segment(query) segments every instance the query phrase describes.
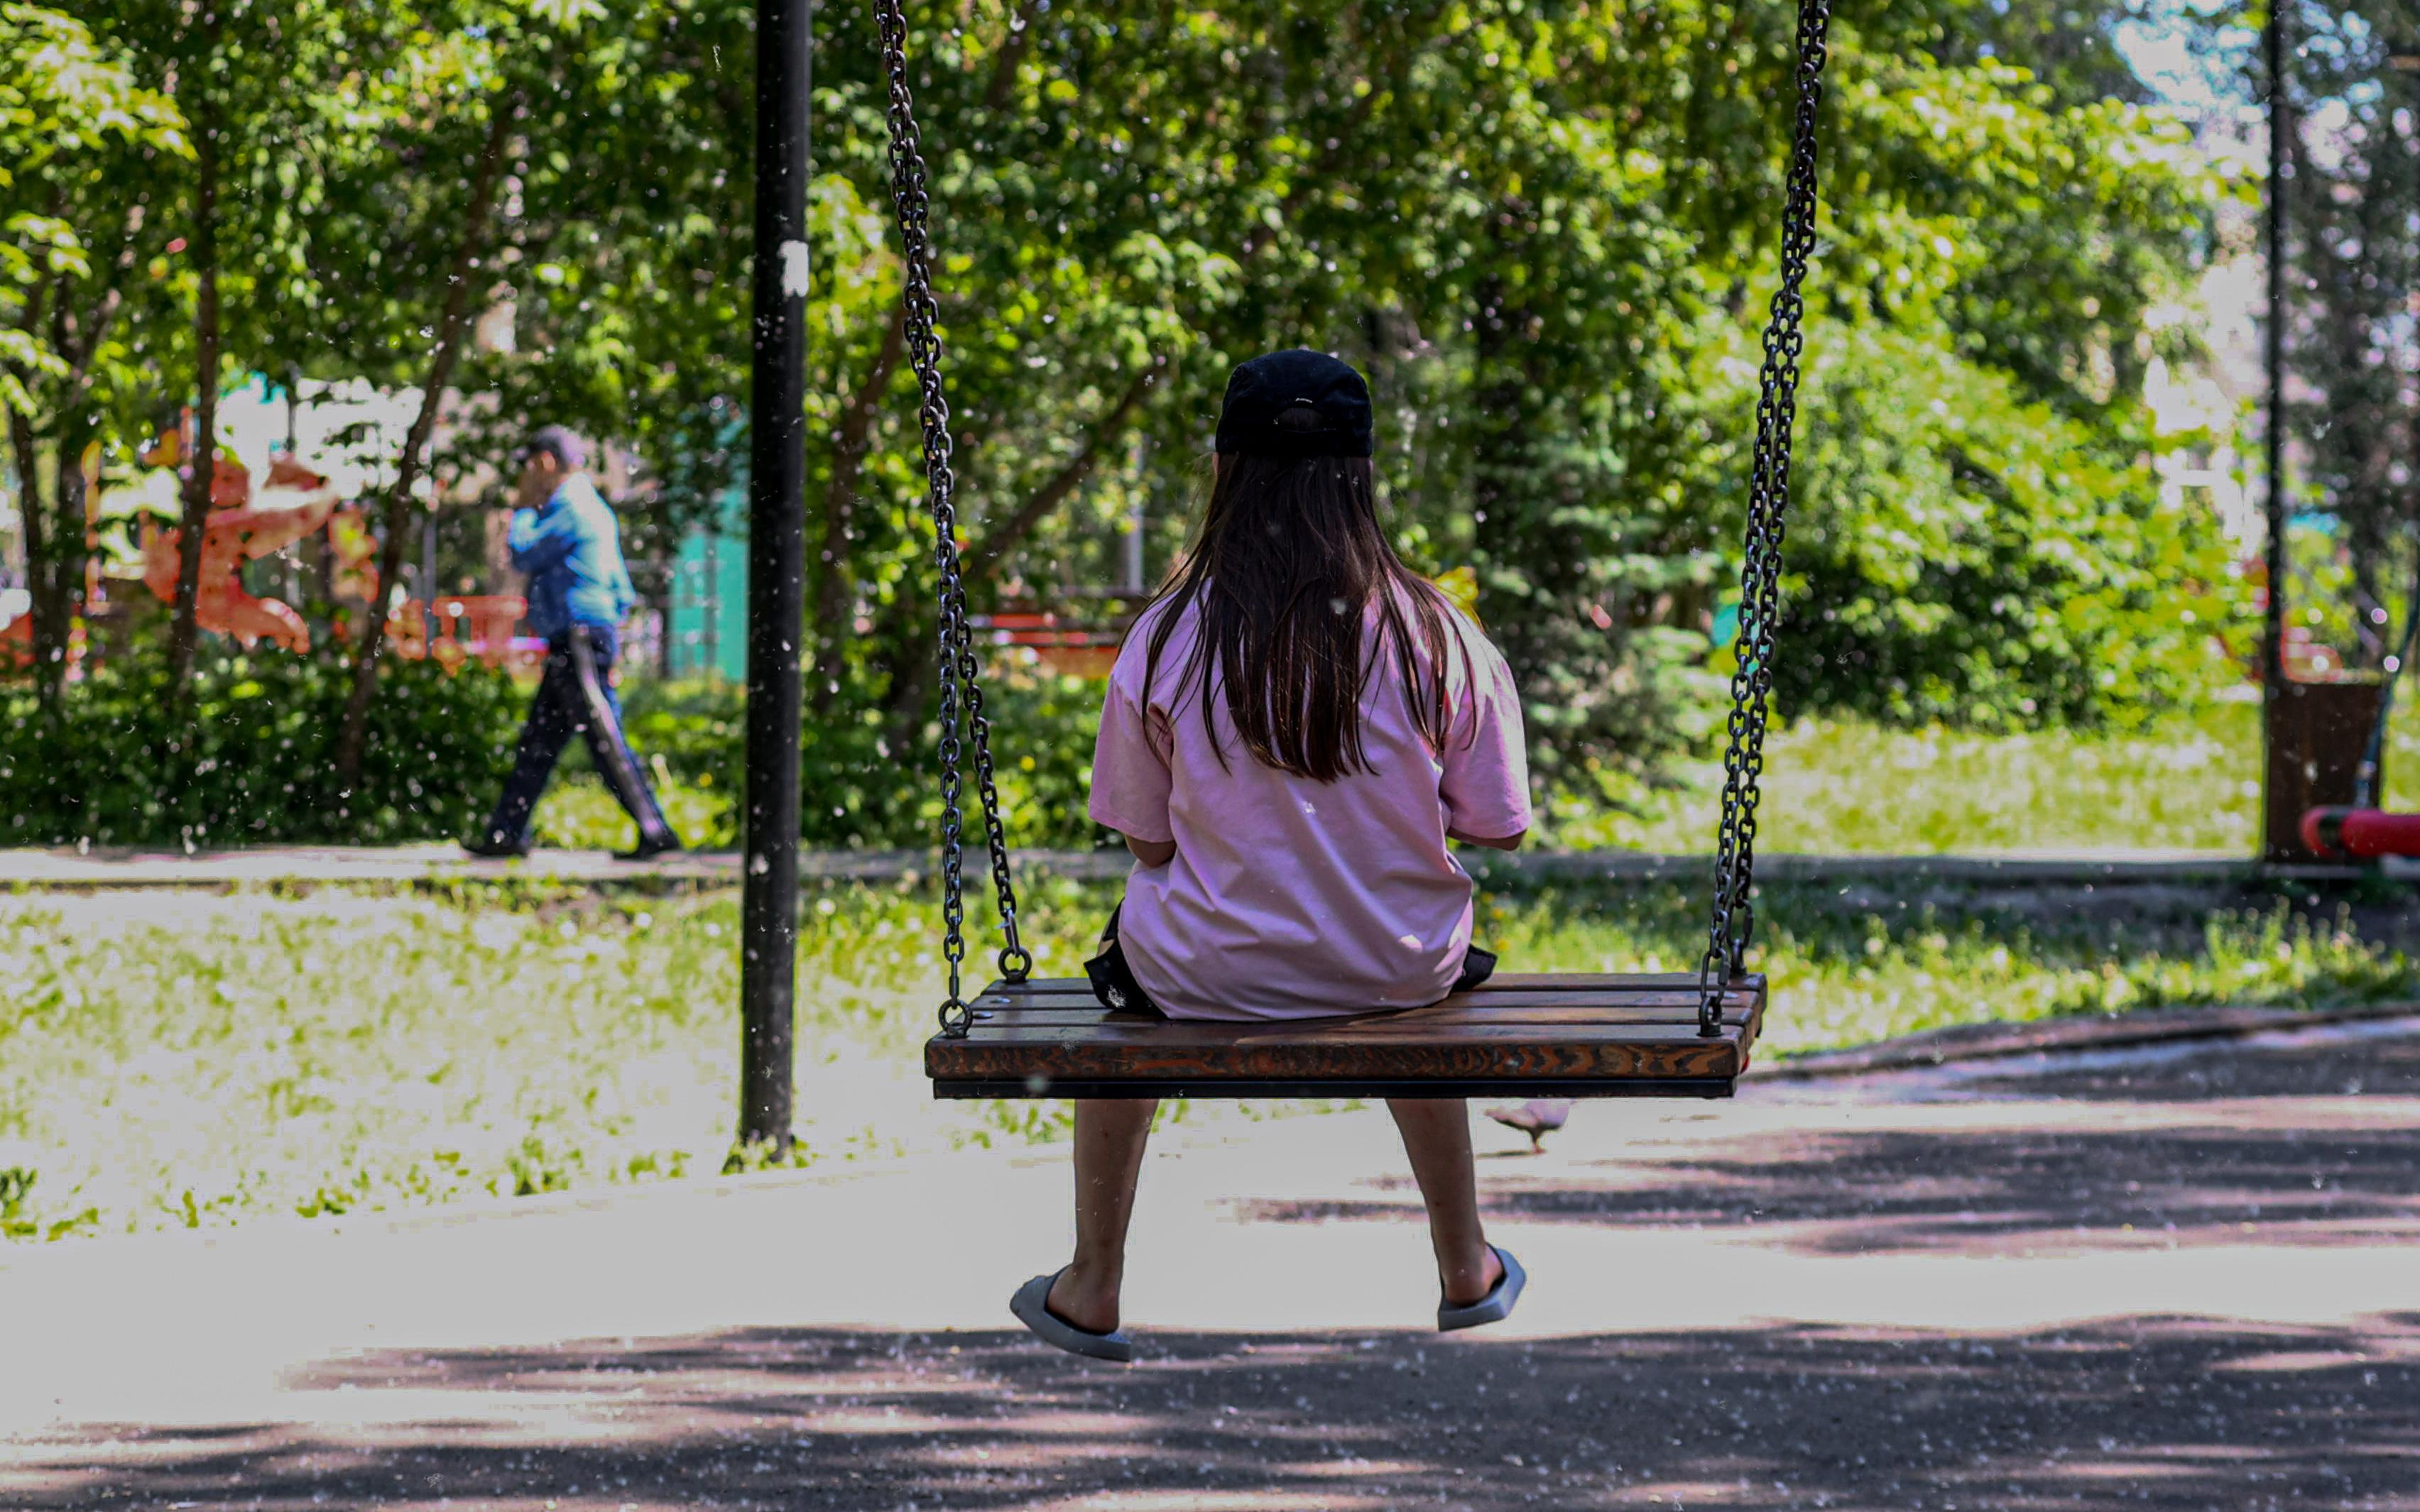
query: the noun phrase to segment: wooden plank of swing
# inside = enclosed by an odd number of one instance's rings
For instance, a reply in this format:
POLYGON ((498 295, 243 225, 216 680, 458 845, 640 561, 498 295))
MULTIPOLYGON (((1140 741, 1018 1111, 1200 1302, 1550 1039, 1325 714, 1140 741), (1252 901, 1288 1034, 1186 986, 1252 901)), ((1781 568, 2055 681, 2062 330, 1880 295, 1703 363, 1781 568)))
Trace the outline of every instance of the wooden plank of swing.
MULTIPOLYGON (((1697 972, 1643 973, 1497 973, 1484 985, 1485 992, 1497 993, 1526 989, 1601 992, 1624 996, 1686 990, 1694 997, 1698 983, 1697 972)), ((1090 983, 1081 978, 1033 979, 1018 985, 994 981, 983 994, 1020 1002, 1072 996, 1092 997, 1090 983)))
POLYGON ((1105 1010, 1080 979, 1038 980, 1013 986, 996 982, 971 1000, 977 1016, 965 1039, 933 1038, 926 1046, 926 1067, 938 1097, 1297 1096, 1726 1096, 1747 1062, 1767 999, 1764 978, 1748 976, 1727 990, 1718 1035, 1699 1034, 1693 974, 1509 974, 1425 1008, 1325 1019, 1240 1023, 1164 1020, 1105 1010))
MULTIPOLYGON (((1526 1017, 1565 1009, 1598 1014, 1610 1013, 1646 1022, 1667 1022, 1684 1017, 1693 1023, 1699 997, 1694 990, 1619 994, 1601 989, 1559 991, 1524 986, 1487 992, 1482 999, 1455 1001, 1415 1011, 1423 1015, 1422 1022, 1448 1022, 1457 1015, 1482 1014, 1495 1018, 1516 1012, 1526 1017)), ((977 1011, 1028 1025, 1046 1021, 1040 1016, 1098 1012, 1099 1005, 1088 986, 1029 996, 987 994, 974 1001, 977 1011)), ((1735 1016, 1745 1011, 1748 998, 1735 991, 1726 996, 1726 1013, 1735 1016)))
MULTIPOLYGON (((1672 1011, 1617 1005, 1559 1004, 1542 1006, 1481 1005, 1440 1006, 1440 1011, 1423 1011, 1419 1025, 1424 1031, 1461 1026, 1568 1026, 1598 1028, 1612 1023, 1650 1027, 1675 1023, 1672 1011)), ((1073 1005, 1020 1011, 1003 1010, 994 1014, 987 1026, 1004 1030, 1027 1031, 1048 1028, 1078 1028, 1099 1024, 1157 1024, 1156 1020, 1126 1015, 1105 1015, 1097 1003, 1085 1008, 1073 1005)), ((1347 1036, 1371 1035, 1388 1026, 1387 1015, 1341 1021, 1326 1032, 1347 1036)), ((1746 1005, 1735 999, 1726 1005, 1724 1022, 1738 1026, 1745 1022, 1746 1005)), ((1689 1009, 1688 1028, 1695 1033, 1694 1003, 1689 1009)))

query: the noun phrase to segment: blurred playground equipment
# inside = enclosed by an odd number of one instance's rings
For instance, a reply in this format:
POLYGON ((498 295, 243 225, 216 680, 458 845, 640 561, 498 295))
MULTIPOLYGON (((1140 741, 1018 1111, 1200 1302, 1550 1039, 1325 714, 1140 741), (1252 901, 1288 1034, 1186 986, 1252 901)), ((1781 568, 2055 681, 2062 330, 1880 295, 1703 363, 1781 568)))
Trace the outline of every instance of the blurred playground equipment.
MULTIPOLYGON (((970 615, 969 625, 994 647, 997 656, 1011 665, 1035 667, 1055 675, 1089 678, 1107 678, 1138 613, 1153 594, 1146 589, 1062 589, 1048 598, 1029 594, 1013 595, 990 615, 970 615)), ((1460 612, 1478 622, 1479 586, 1474 569, 1466 565, 1452 569, 1431 579, 1460 612)))
MULTIPOLYGON (((196 612, 201 628, 228 635, 248 648, 264 639, 298 654, 308 651, 312 637, 301 614, 287 603, 246 592, 240 574, 245 562, 271 555, 325 530, 337 599, 377 603, 376 542, 360 510, 340 505, 327 479, 288 455, 278 455, 256 497, 247 470, 232 459, 221 458, 214 469, 211 512, 205 529, 196 612)), ((433 657, 450 673, 474 657, 492 667, 531 662, 544 654, 538 643, 516 647, 513 628, 527 610, 525 599, 514 594, 439 595, 433 608, 416 596, 399 600, 389 612, 386 632, 393 653, 408 660, 433 657)), ((178 529, 146 529, 143 582, 163 604, 174 602, 182 532, 178 529)), ((347 636, 347 622, 338 620, 334 628, 340 640, 347 636)))
MULTIPOLYGON (((204 631, 228 636, 247 649, 264 641, 299 656, 310 650, 314 632, 296 605, 246 586, 245 568, 318 537, 327 569, 323 589, 337 607, 328 627, 340 641, 349 639, 353 623, 381 598, 375 567, 379 545, 361 508, 347 503, 330 478, 288 452, 273 453, 261 479, 225 450, 215 459, 196 584, 195 621, 204 631)), ((145 471, 104 493, 99 449, 85 456, 88 565, 84 605, 69 647, 67 676, 81 677, 91 640, 84 619, 112 609, 104 577, 136 580, 162 605, 175 603, 183 531, 168 521, 180 513, 178 465, 188 441, 180 429, 171 429, 138 455, 145 471)), ((392 598, 385 629, 390 653, 407 659, 434 658, 449 673, 473 660, 523 673, 543 662, 543 642, 513 634, 528 607, 519 594, 463 594, 392 598)), ((30 665, 31 624, 22 605, 10 604, 11 618, 0 625, 0 671, 23 671, 30 665)))
POLYGON ((449 673, 474 658, 491 667, 508 668, 517 672, 535 671, 544 660, 545 643, 535 638, 516 637, 512 631, 527 611, 526 599, 513 594, 439 595, 429 607, 415 599, 406 599, 390 616, 388 633, 396 654, 409 659, 434 658, 449 673))
POLYGON ((1011 599, 993 614, 970 616, 970 626, 989 641, 1009 665, 1025 664, 1060 676, 1106 678, 1114 665, 1120 647, 1134 617, 1134 608, 1119 600, 1098 599, 1099 608, 1077 608, 1070 604, 1052 606, 1039 601, 1011 599))
MULTIPOLYGON (((232 459, 221 458, 214 468, 210 492, 212 506, 204 532, 195 603, 196 622, 202 629, 231 636, 247 648, 265 639, 297 655, 308 651, 312 636, 301 614, 285 602, 246 593, 240 575, 244 563, 272 554, 323 529, 336 510, 336 499, 323 477, 287 457, 274 461, 262 494, 291 493, 292 502, 265 499, 256 506, 247 470, 232 459)), ((174 604, 179 569, 182 531, 152 529, 147 519, 143 548, 143 582, 162 602, 174 604)))

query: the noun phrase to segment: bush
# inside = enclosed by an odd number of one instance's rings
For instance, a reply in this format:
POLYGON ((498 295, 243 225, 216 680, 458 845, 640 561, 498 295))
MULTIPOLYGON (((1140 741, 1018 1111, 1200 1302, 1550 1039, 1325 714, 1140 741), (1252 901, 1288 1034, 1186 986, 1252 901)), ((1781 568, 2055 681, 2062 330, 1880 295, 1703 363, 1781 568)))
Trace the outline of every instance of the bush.
MULTIPOLYGON (((0 689, 0 802, 9 813, 0 844, 210 845, 287 842, 389 843, 463 837, 484 820, 507 773, 529 691, 505 675, 473 664, 450 677, 430 662, 394 662, 383 668, 360 790, 344 795, 334 785, 334 748, 350 671, 339 660, 270 653, 205 658, 194 673, 194 720, 176 717, 155 664, 107 670, 64 689, 57 707, 44 711, 29 688, 0 689)), ((878 711, 853 708, 835 719, 807 718, 801 732, 801 837, 812 846, 915 848, 935 844, 940 823, 936 731, 929 725, 899 750, 878 711)), ((1000 788, 1011 842, 1020 846, 1089 846, 1099 835, 1084 814, 1100 691, 1097 683, 1018 674, 986 683, 1000 788)), ((631 739, 643 761, 661 763, 683 786, 726 795, 736 817, 744 784, 745 689, 732 682, 632 680, 621 688, 631 739)), ((970 846, 982 846, 979 800, 970 758, 964 796, 970 846)), ((566 750, 566 770, 586 766, 584 747, 576 739, 566 750)))
MULTIPOLYGON (((903 743, 880 708, 845 702, 826 718, 808 712, 800 733, 802 840, 820 847, 922 848, 937 843, 940 821, 938 728, 929 724, 903 743)), ((1008 839, 1017 846, 1087 847, 1100 834, 1084 814, 1102 687, 1095 682, 1018 672, 986 679, 985 697, 1008 839)), ((744 785, 745 698, 741 685, 717 681, 634 682, 622 688, 631 740, 644 761, 659 758, 682 784, 728 792, 737 806, 744 785)), ((969 745, 963 801, 970 844, 982 845, 980 803, 969 745)))
POLYGON ((382 669, 359 790, 338 792, 333 768, 350 669, 334 658, 267 653, 205 658, 194 670, 193 718, 175 711, 155 662, 102 671, 63 689, 57 705, 45 710, 29 688, 0 690, 0 797, 8 810, 6 843, 27 844, 215 845, 292 841, 399 842, 460 837, 484 818, 507 770, 525 700, 508 676, 473 664, 450 676, 430 662, 392 662, 382 669))
POLYGON ((1776 678, 1775 701, 1784 715, 1851 714, 1890 724, 1998 728, 2127 726, 2195 700, 2233 675, 2221 637, 2243 632, 2255 611, 2206 508, 2164 506, 2147 464, 2047 406, 2021 399, 2006 377, 1964 361, 1944 337, 1827 324, 1811 337, 1776 678))

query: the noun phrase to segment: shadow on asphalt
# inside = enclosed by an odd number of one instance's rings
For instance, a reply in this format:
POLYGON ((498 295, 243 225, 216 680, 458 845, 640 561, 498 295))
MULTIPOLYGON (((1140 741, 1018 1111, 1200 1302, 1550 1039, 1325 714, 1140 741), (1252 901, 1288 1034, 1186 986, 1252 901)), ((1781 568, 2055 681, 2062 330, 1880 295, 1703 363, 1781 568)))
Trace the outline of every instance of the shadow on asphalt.
MULTIPOLYGON (((1755 1242, 1807 1254, 1964 1253, 1977 1257, 2061 1249, 2242 1243, 2248 1226, 2264 1244, 2328 1245, 2385 1241, 2420 1243, 2420 1116, 2385 1117, 2378 1099, 2420 1097, 2420 1038, 2404 1029, 2399 1038, 2338 1035, 2318 1044, 2203 1044, 2142 1055, 2080 1058, 2047 1072, 1974 1074, 1959 1083, 1962 1100, 2128 1101, 2149 1105, 2143 1128, 2062 1127, 2056 1119, 2026 1119, 2024 1126, 1794 1134, 1786 1143, 1760 1145, 1751 1135, 1707 1145, 1685 1135, 1641 1140, 1631 1158, 1577 1162, 1550 1176, 1510 1161, 1487 1169, 1482 1199, 1491 1217, 1599 1227, 1753 1229, 1755 1242)), ((1408 1180, 1371 1182, 1365 1198, 1238 1203, 1239 1215, 1257 1222, 1423 1221, 1408 1180)))
POLYGON ((1493 1343, 1388 1335, 1288 1342, 1212 1335, 1152 1336, 1148 1363, 1130 1370, 1084 1365, 1007 1335, 773 1331, 521 1351, 372 1355, 324 1365, 292 1384, 338 1392, 369 1421, 331 1440, 284 1427, 154 1429, 115 1443, 106 1428, 47 1441, 18 1465, 8 1504, 25 1508, 338 1506, 901 1508, 1297 1508, 1695 1505, 1750 1508, 2409 1506, 2420 1435, 2420 1316, 2378 1317, 2354 1329, 2253 1330, 2156 1318, 1992 1339, 1798 1328, 1493 1343))
MULTIPOLYGON (((2089 1248, 2242 1243, 2251 1225, 2263 1243, 2325 1245, 2388 1241, 2420 1243, 2420 1138, 2409 1128, 2256 1137, 2216 1129, 2133 1133, 1925 1133, 1795 1137, 1786 1159, 1686 1157, 1659 1163, 1636 1185, 1613 1185, 1633 1169, 1612 1163, 1575 1168, 1572 1179, 1502 1177, 1490 1180, 1483 1204, 1490 1218, 1622 1227, 1739 1228, 1749 1241, 1799 1253, 1847 1256, 1919 1252, 1989 1256, 2089 1248)), ((1255 1222, 1423 1221, 1416 1193, 1399 1188, 1362 1199, 1240 1202, 1239 1215, 1255 1222)))
POLYGON ((1969 1083, 1970 1091, 2029 1098, 2177 1103, 2242 1098, 2328 1098, 2363 1096, 2420 1096, 2420 1039, 2406 1021, 2312 1037, 2316 1042, 2273 1040, 2256 1045, 2218 1040, 2146 1056, 2061 1057, 2049 1068, 1981 1074, 1969 1083))

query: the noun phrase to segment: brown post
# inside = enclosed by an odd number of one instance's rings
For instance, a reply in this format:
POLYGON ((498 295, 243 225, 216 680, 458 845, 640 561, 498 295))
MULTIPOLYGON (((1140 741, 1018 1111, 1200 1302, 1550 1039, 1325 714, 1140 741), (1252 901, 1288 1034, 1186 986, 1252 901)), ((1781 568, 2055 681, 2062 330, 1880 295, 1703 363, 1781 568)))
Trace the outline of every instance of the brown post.
POLYGON ((2317 859, 2304 845, 2299 832, 2302 816, 2312 807, 2349 805, 2353 801, 2359 766, 2379 704, 2379 686, 2374 682, 2296 682, 2280 675, 2273 677, 2264 706, 2265 752, 2262 859, 2273 863, 2308 863, 2317 859))

